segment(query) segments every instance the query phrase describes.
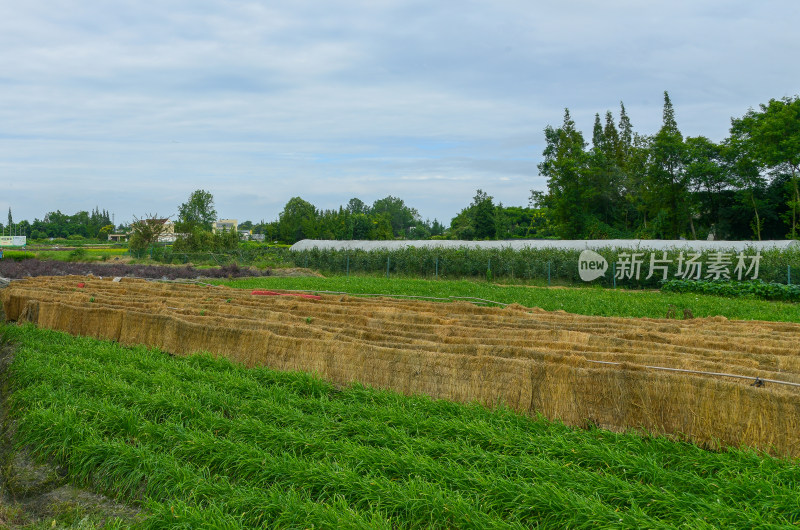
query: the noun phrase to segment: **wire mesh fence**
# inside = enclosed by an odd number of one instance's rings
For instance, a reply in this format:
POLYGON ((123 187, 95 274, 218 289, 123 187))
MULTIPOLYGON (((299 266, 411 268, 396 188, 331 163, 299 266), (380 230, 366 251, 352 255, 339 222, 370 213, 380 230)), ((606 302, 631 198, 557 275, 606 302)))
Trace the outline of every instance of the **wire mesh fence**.
POLYGON ((664 281, 676 279, 737 281, 760 280, 773 283, 792 284, 792 270, 797 284, 800 265, 800 250, 790 249, 685 252, 681 251, 657 251, 616 249, 598 249, 587 259, 585 252, 569 249, 511 249, 441 248, 437 249, 408 247, 401 249, 347 250, 311 248, 292 252, 291 258, 296 266, 316 269, 326 273, 341 274, 378 274, 392 276, 453 279, 464 278, 485 278, 491 280, 534 281, 538 283, 576 284, 591 283, 609 287, 622 286, 644 288, 658 288, 664 281), (589 280, 585 279, 593 269, 598 272, 589 280))
POLYGON ((233 263, 265 267, 304 267, 328 274, 345 275, 358 274, 435 279, 458 279, 467 278, 555 285, 593 284, 606 287, 657 288, 668 280, 748 281, 753 280, 790 285, 800 283, 800 249, 744 249, 691 251, 608 248, 592 250, 588 258, 584 250, 548 248, 433 248, 409 247, 392 249, 378 248, 372 250, 317 248, 294 250, 284 247, 254 247, 212 252, 177 252, 167 245, 138 251, 131 251, 131 255, 140 258, 149 257, 162 263, 222 265, 233 263))

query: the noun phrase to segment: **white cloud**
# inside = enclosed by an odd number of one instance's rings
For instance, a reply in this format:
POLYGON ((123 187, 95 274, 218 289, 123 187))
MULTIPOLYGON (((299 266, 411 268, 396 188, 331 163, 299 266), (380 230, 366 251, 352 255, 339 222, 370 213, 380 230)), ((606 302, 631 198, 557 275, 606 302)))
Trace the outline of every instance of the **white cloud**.
POLYGON ((176 0, 168 3, 30 0, 0 7, 0 168, 5 186, 0 206, 9 203, 18 219, 40 217, 50 210, 112 209, 120 220, 148 211, 171 212, 196 188, 212 190, 220 212, 238 218, 274 219, 289 197, 299 195, 324 208, 336 207, 356 195, 368 202, 392 193, 420 210, 424 217, 448 219, 469 203, 477 187, 507 204, 527 204, 528 190, 546 186, 535 168, 543 147, 542 129, 561 122, 564 107, 569 107, 579 127, 588 133, 595 113, 615 112, 622 99, 637 131, 652 134, 660 124, 663 89, 670 91, 683 134, 723 138, 731 118, 773 97, 795 94, 800 78, 793 66, 800 47, 793 33, 799 10, 794 0, 674 2, 667 6, 635 1, 536 3, 509 0, 494 2, 345 1, 274 3, 176 0))

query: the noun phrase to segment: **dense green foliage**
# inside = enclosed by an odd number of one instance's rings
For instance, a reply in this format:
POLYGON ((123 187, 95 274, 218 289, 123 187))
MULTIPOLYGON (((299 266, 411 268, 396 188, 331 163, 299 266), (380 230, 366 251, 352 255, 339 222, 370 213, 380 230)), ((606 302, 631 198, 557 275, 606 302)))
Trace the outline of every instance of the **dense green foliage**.
POLYGON ((688 293, 699 293, 730 297, 753 297, 768 300, 776 300, 796 302, 800 302, 800 285, 786 285, 772 282, 768 283, 760 280, 744 282, 675 280, 669 280, 662 285, 661 290, 665 292, 688 293))
MULTIPOLYGON (((581 284, 578 265, 580 252, 576 250, 558 249, 529 249, 515 250, 507 247, 502 249, 434 248, 408 247, 396 250, 346 250, 312 249, 292 252, 292 258, 297 266, 308 267, 335 274, 359 273, 382 274, 396 275, 429 278, 485 278, 489 270, 494 280, 547 282, 563 284, 581 284)), ((631 250, 606 248, 597 250, 609 262, 609 269, 605 275, 591 283, 599 285, 658 288, 664 277, 663 271, 657 271, 649 279, 651 251, 640 249, 640 277, 622 275, 623 261, 634 259, 622 254, 631 254, 631 250), (620 277, 613 280, 618 272, 620 277)), ((793 267, 796 275, 800 275, 800 249, 761 251, 758 278, 770 282, 787 283, 789 267, 793 267)), ((674 279, 678 273, 680 252, 668 251, 665 258, 672 261, 667 268, 667 279, 674 279)), ((701 252, 697 260, 705 265, 700 270, 702 280, 709 272, 708 264, 715 259, 712 252, 701 252)), ((729 251, 727 258, 731 262, 727 269, 732 278, 737 278, 738 253, 729 251)), ((756 251, 749 249, 743 253, 745 266, 749 266, 756 251)), ((660 251, 654 253, 656 259, 664 259, 664 255, 660 251)), ((749 279, 754 273, 754 268, 748 276, 742 273, 742 279, 749 279)), ((688 259, 690 252, 683 252, 684 260, 688 259)))
POLYGON ((308 375, 242 368, 206 355, 176 358, 143 347, 131 348, 24 326, 4 329, 6 336, 21 343, 9 372, 9 412, 16 422, 15 443, 30 448, 38 458, 63 466, 71 480, 147 509, 144 527, 223 528, 268 527, 384 528, 601 527, 653 528, 662 526, 751 528, 797 524, 800 517, 797 464, 745 451, 709 452, 693 445, 635 433, 617 434, 597 429, 579 430, 548 421, 523 417, 501 408, 493 410, 368 389, 357 385, 341 389, 308 375))
POLYGON ((356 197, 351 199, 346 206, 335 210, 319 210, 312 204, 297 196, 289 200, 280 215, 278 220, 270 223, 244 223, 255 233, 265 234, 266 241, 279 241, 290 244, 305 239, 356 240, 422 239, 441 238, 468 240, 481 239, 506 239, 549 236, 554 234, 548 229, 545 210, 538 207, 505 207, 501 204, 495 205, 492 198, 479 189, 472 203, 453 218, 449 230, 437 220, 422 220, 416 209, 407 206, 402 199, 390 196, 375 201, 371 207, 356 197))
POLYGON ((35 219, 32 223, 26 220, 19 221, 14 224, 10 208, 8 216, 8 224, 4 226, 0 222, 0 228, 5 233, 9 234, 24 235, 31 239, 62 238, 76 237, 77 239, 88 238, 105 238, 114 229, 109 212, 96 208, 90 213, 83 210, 72 215, 63 214, 59 211, 50 212, 45 215, 43 220, 35 219))
POLYGON ((217 231, 210 231, 197 226, 175 241, 172 247, 173 252, 228 252, 238 250, 240 238, 238 232, 225 229, 217 231))
POLYGON ((665 318, 671 306, 690 309, 695 317, 723 316, 731 319, 800 322, 800 312, 796 303, 745 299, 731 300, 717 296, 689 293, 672 293, 655 291, 587 288, 551 288, 514 285, 502 285, 480 281, 460 281, 408 279, 371 277, 339 276, 329 278, 307 277, 268 277, 255 279, 213 280, 209 282, 245 289, 268 289, 305 290, 317 292, 342 292, 354 294, 380 294, 390 296, 418 296, 444 300, 453 300, 461 297, 475 298, 508 304, 515 303, 528 307, 537 307, 547 310, 563 310, 570 313, 601 316, 665 318))
POLYGON ((161 263, 175 264, 218 265, 237 263, 238 265, 262 268, 290 267, 295 266, 293 255, 285 245, 268 245, 239 241, 237 245, 232 247, 226 244, 225 238, 231 238, 231 233, 223 233, 213 234, 215 239, 223 239, 222 243, 217 246, 212 243, 208 249, 202 250, 194 250, 181 244, 156 246, 137 252, 131 250, 131 256, 142 259, 148 258, 161 263))
POLYGON ((423 221, 416 209, 406 205, 402 199, 390 196, 375 201, 370 207, 358 198, 351 199, 347 205, 336 210, 321 210, 299 197, 294 197, 289 200, 280 214, 277 222, 250 224, 254 233, 264 234, 267 241, 278 241, 291 244, 302 239, 332 239, 343 240, 348 239, 383 240, 399 238, 416 239, 424 239, 442 234, 445 228, 437 221, 423 221))
POLYGON ((733 119, 729 137, 718 144, 702 136, 684 138, 680 131, 669 95, 665 91, 662 128, 653 136, 636 134, 622 104, 619 125, 615 124, 611 112, 607 112, 604 126, 597 114, 590 148, 567 111, 559 128, 548 126, 545 130, 546 145, 539 173, 548 179, 548 191, 542 200, 556 235, 568 239, 638 238, 649 239, 704 239, 711 234, 717 239, 737 240, 797 238, 800 215, 800 97, 773 100, 739 119, 733 119))
POLYGON ((214 204, 213 194, 205 190, 195 190, 191 194, 188 200, 180 205, 178 211, 178 221, 176 224, 176 231, 183 233, 191 233, 197 230, 201 230, 210 232, 214 223, 217 218, 217 214, 214 204))

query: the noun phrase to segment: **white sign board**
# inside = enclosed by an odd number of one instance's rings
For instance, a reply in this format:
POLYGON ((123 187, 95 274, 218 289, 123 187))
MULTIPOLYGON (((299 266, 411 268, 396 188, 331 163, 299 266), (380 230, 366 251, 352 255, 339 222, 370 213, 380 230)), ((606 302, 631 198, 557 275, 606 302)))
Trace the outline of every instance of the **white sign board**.
POLYGON ((0 247, 9 247, 14 246, 25 247, 27 238, 26 236, 0 236, 0 247))

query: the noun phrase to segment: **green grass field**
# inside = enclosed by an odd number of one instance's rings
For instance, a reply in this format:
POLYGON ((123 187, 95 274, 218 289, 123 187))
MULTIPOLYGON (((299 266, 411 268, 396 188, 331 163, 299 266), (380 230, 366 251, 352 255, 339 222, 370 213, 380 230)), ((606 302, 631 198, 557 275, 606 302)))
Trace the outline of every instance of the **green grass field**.
POLYGON ((743 451, 709 452, 692 445, 637 433, 617 434, 597 429, 581 430, 508 412, 356 387, 339 388, 308 375, 244 368, 204 355, 178 359, 144 347, 131 348, 26 326, 5 326, 5 338, 20 343, 5 386, 12 392, 5 406, 16 423, 15 443, 32 449, 39 458, 64 467, 70 480, 145 509, 146 519, 140 526, 152 528, 531 528, 670 528, 772 528, 800 523, 800 472, 796 463, 743 451))
POLYGON ((126 255, 128 251, 126 248, 80 248, 71 250, 40 250, 35 252, 35 257, 40 260, 73 261, 95 261, 106 260, 110 258, 126 255))
POLYGON ((308 277, 272 277, 236 279, 210 282, 245 289, 277 289, 345 292, 355 294, 384 294, 392 296, 422 296, 439 298, 460 297, 474 297, 508 304, 516 303, 529 307, 539 307, 546 310, 562 310, 572 313, 601 316, 664 318, 672 305, 682 317, 684 309, 689 309, 695 317, 722 316, 732 319, 800 322, 800 306, 796 303, 777 302, 745 298, 735 299, 690 293, 664 293, 655 291, 590 288, 554 288, 506 285, 477 281, 456 281, 386 278, 358 276, 328 278, 308 277))

